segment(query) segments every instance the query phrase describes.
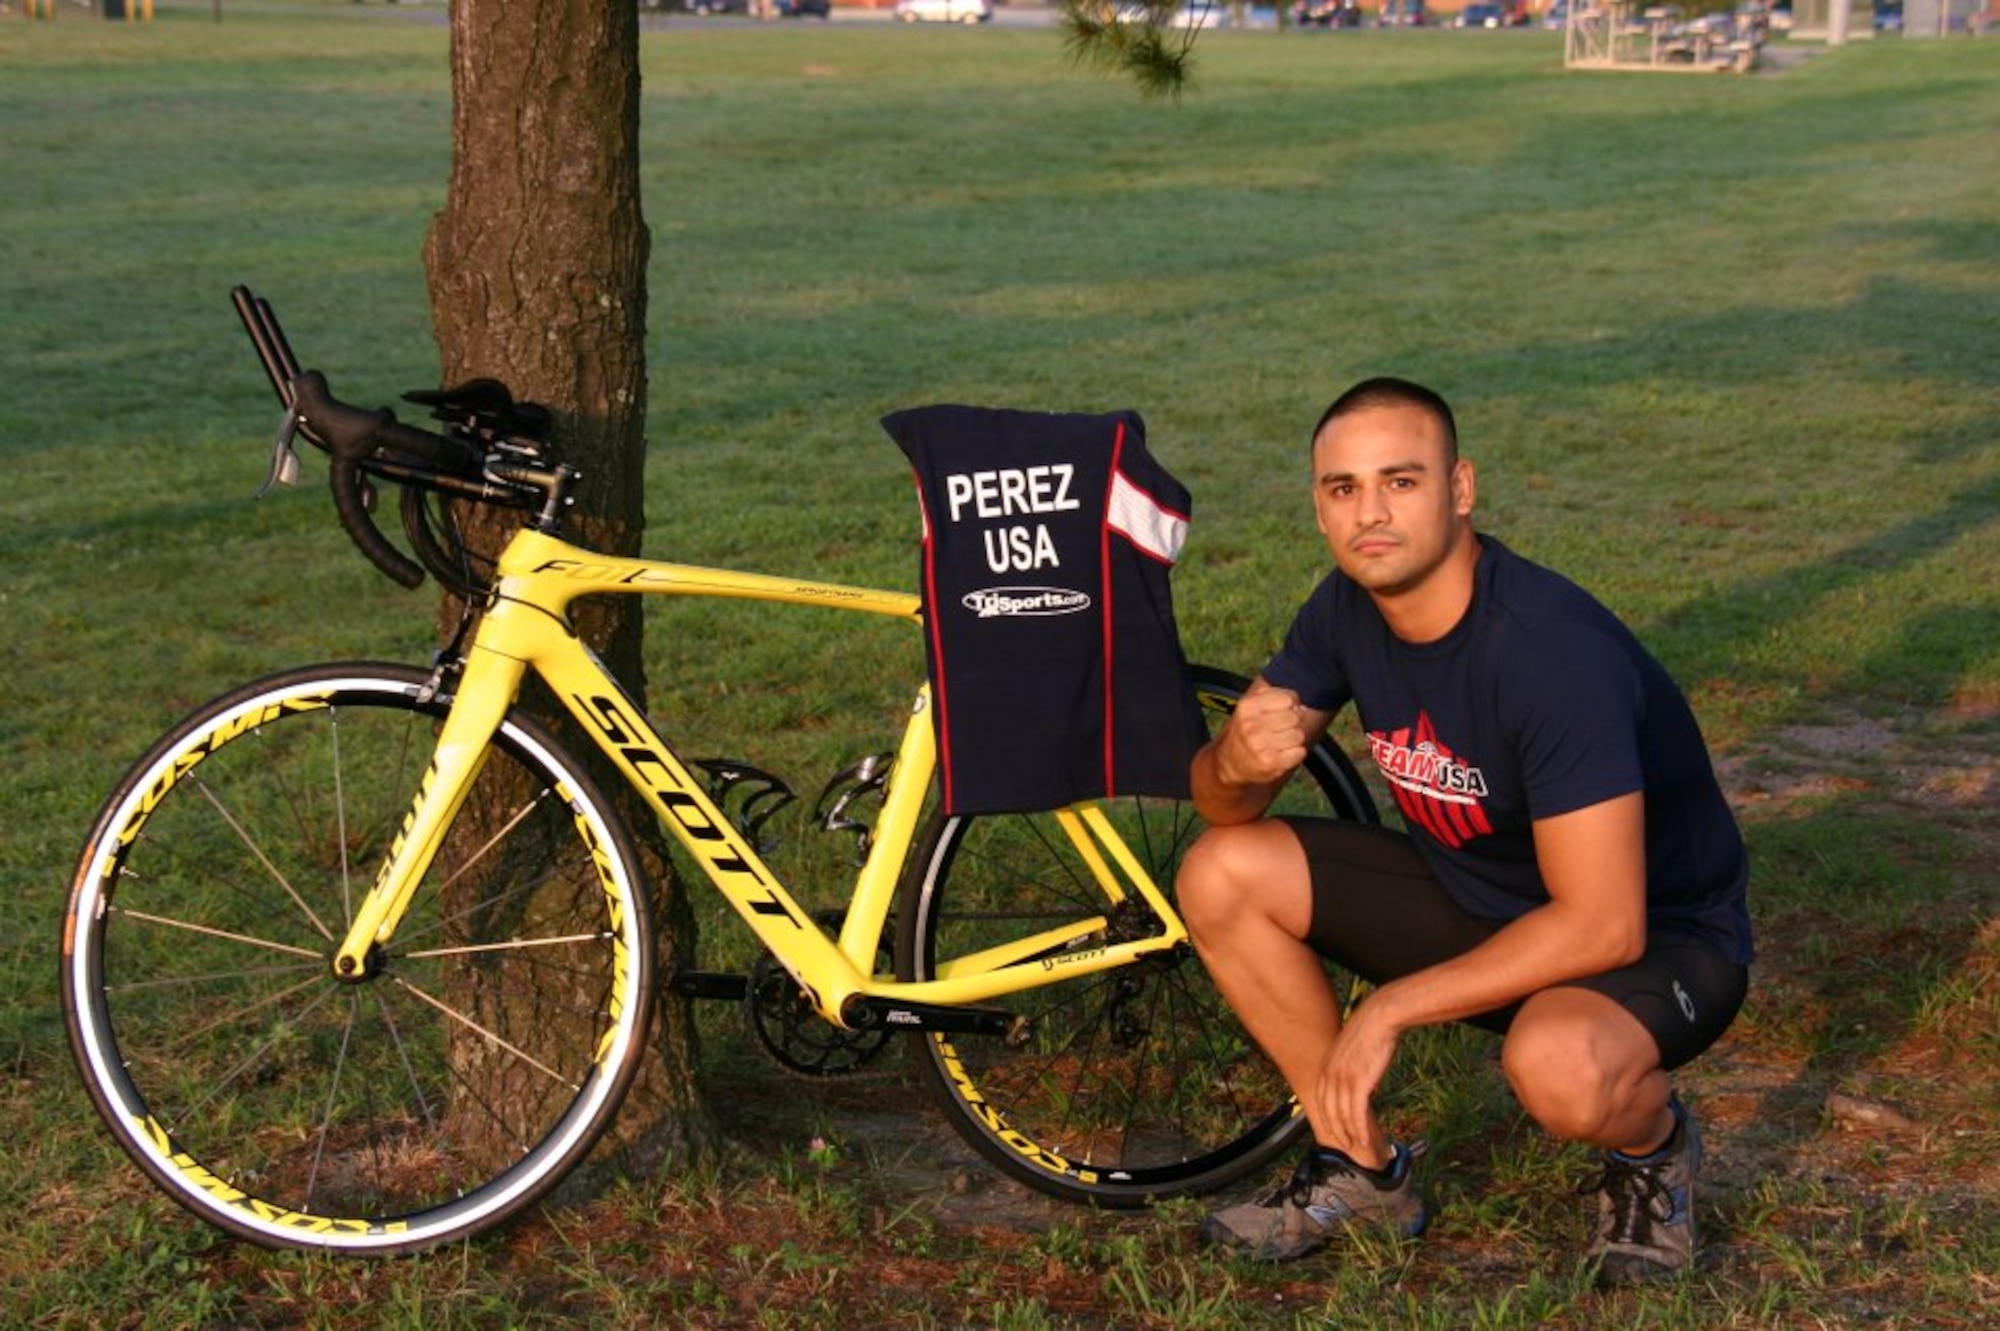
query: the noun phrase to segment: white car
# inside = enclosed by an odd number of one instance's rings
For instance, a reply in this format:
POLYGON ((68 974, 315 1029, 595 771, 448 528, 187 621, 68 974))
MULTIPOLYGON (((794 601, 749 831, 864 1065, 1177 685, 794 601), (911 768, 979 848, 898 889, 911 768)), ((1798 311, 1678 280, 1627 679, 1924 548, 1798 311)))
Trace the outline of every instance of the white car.
POLYGON ((1172 16, 1169 26, 1185 29, 1217 28, 1230 26, 1232 17, 1231 9, 1225 0, 1192 0, 1172 16))
POLYGON ((989 22, 993 16, 991 0, 897 0, 894 12, 897 19, 904 22, 929 21, 971 24, 989 22))

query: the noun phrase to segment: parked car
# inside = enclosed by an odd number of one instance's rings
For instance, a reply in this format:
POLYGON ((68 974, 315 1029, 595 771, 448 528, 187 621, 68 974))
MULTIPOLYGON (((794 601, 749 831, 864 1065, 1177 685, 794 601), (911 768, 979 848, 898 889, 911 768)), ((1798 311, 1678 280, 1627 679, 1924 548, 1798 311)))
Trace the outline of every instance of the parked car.
POLYGON ((1506 12, 1500 4, 1484 0, 1473 0, 1462 8, 1452 21, 1451 27, 1458 28, 1498 29, 1506 25, 1506 12))
POLYGON ((795 18, 814 17, 824 20, 830 19, 831 0, 775 0, 777 15, 782 18, 795 18))
POLYGON ((1877 33, 1902 33, 1904 24, 1904 9, 1903 0, 1876 0, 1873 11, 1873 27, 1877 33))
POLYGON ((1554 0, 1543 16, 1542 23, 1545 28, 1554 29, 1563 29, 1567 26, 1569 11, 1568 0, 1554 0))
POLYGON ((930 21, 970 24, 988 22, 993 18, 992 0, 897 0, 894 11, 896 19, 905 22, 930 21))
POLYGON ((1302 27, 1315 26, 1326 28, 1354 28, 1361 25, 1362 12, 1356 0, 1298 0, 1291 13, 1295 24, 1302 27))
POLYGON ((683 0, 683 7, 688 12, 704 16, 727 14, 743 14, 748 12, 748 0, 683 0))

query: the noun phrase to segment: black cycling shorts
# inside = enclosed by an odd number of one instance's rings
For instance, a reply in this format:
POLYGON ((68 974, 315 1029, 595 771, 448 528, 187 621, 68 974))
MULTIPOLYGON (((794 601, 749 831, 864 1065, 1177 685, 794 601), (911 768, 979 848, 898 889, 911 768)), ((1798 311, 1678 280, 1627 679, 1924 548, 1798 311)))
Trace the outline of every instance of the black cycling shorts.
MULTIPOLYGON (((1314 910, 1306 941, 1325 957, 1371 983, 1384 983, 1462 954, 1497 932, 1506 923, 1472 916, 1451 898, 1407 835, 1378 825, 1299 818, 1285 820, 1298 836, 1310 868, 1314 910)), ((1686 1064, 1716 1041, 1732 1022, 1748 990, 1748 969, 1700 939, 1654 932, 1643 957, 1630 966, 1563 984, 1602 993, 1624 1007, 1654 1036, 1666 1070, 1686 1064)), ((1469 1024, 1504 1033, 1519 1008, 1519 1003, 1467 1019, 1469 1024)))

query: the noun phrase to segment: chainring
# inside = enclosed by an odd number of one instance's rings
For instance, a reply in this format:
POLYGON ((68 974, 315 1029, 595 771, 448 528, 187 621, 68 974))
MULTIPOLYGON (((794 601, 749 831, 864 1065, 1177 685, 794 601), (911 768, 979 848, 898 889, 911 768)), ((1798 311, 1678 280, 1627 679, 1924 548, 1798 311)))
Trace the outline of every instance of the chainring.
POLYGON ((793 977, 767 952, 752 967, 744 1002, 746 1019, 763 1047, 780 1066, 793 1073, 816 1079, 854 1075, 880 1054, 896 1032, 890 1029, 844 1029, 822 1018, 793 977))

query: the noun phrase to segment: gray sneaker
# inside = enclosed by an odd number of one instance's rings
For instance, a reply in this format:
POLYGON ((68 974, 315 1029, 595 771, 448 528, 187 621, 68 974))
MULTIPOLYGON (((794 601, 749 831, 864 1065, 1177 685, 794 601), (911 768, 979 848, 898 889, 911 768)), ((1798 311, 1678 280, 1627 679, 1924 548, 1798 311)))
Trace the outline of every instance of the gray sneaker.
POLYGON ((1701 1160, 1701 1140, 1696 1122, 1676 1097, 1671 1103, 1676 1119, 1675 1133, 1656 1153, 1638 1159, 1607 1151, 1602 1157, 1603 1173, 1588 1188, 1598 1193, 1597 1229, 1587 1256, 1599 1262, 1597 1282, 1604 1285, 1629 1285, 1674 1277, 1693 1266, 1697 1237, 1693 1209, 1695 1184, 1701 1160))
POLYGON ((1310 1149, 1289 1180, 1256 1201, 1215 1211, 1203 1221, 1199 1234, 1209 1242, 1249 1250, 1249 1256, 1268 1261, 1291 1260, 1316 1250, 1351 1225, 1381 1226, 1407 1238, 1422 1233, 1429 1219, 1411 1165, 1422 1149, 1421 1142, 1413 1149, 1396 1146, 1388 1183, 1380 1183, 1347 1158, 1310 1149))

